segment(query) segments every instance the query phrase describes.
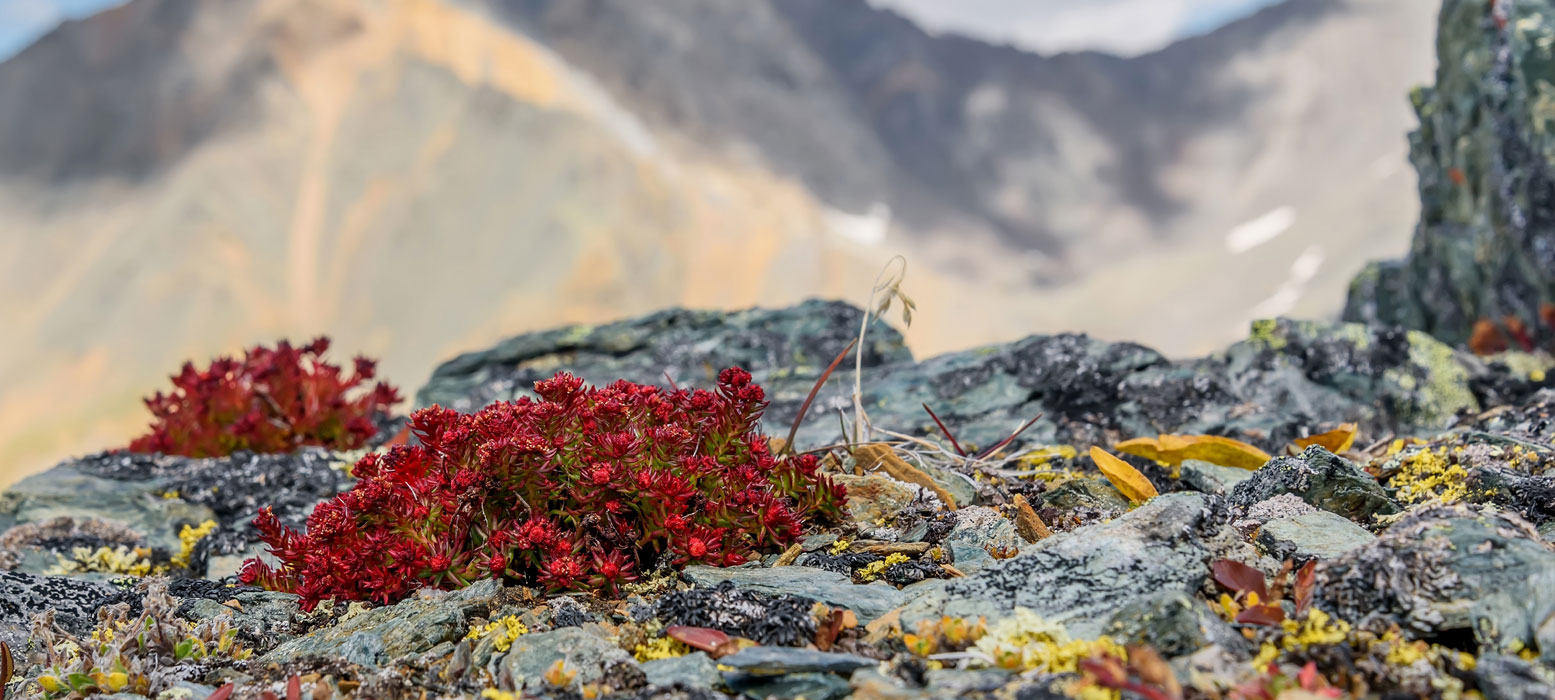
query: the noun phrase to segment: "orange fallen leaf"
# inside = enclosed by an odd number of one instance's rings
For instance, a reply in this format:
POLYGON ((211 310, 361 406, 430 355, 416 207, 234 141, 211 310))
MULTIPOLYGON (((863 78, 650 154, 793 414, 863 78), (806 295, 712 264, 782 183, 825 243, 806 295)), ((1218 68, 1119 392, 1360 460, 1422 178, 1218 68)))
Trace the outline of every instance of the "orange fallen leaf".
POLYGON ((1125 497, 1134 502, 1143 502, 1158 495, 1158 491, 1144 475, 1126 462, 1094 445, 1090 450, 1090 456, 1103 474, 1125 497))
POLYGON ((1175 466, 1189 459, 1197 460, 1219 465, 1255 470, 1261 467, 1272 458, 1269 454, 1250 444, 1224 436, 1162 434, 1155 438, 1136 438, 1119 443, 1114 446, 1119 451, 1175 466))
POLYGON ((1357 435, 1358 427, 1356 423, 1345 423, 1335 429, 1320 434, 1294 440, 1293 444, 1302 449, 1314 445, 1321 446, 1335 454, 1340 454, 1348 450, 1352 447, 1357 435))

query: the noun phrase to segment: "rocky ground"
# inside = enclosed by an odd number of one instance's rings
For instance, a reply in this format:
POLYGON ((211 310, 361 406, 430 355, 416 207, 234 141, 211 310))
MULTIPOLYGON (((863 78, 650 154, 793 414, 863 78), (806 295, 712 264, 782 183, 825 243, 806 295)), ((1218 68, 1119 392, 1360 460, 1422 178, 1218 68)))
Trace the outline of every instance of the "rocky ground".
MULTIPOLYGON (((858 349, 857 405, 851 354, 798 423, 793 446, 826 454, 823 470, 848 490, 845 522, 811 528, 796 545, 733 568, 660 566, 616 595, 549 594, 513 581, 479 580, 455 591, 423 591, 389 606, 337 600, 307 610, 296 596, 239 584, 241 561, 266 554, 252 520, 268 504, 282 523, 298 528, 315 505, 352 487, 351 467, 364 455, 321 449, 200 459, 114 452, 67 460, 0 494, 0 636, 15 663, 7 697, 295 698, 738 697, 763 698, 1208 698, 1286 700, 1328 697, 1555 698, 1555 361, 1539 326, 1553 279, 1538 260, 1555 247, 1549 212, 1544 93, 1555 88, 1552 3, 1446 1, 1438 86, 1416 97, 1424 125, 1415 142, 1427 212, 1410 258, 1365 274, 1352 289, 1351 323, 1281 320, 1255 323, 1247 339, 1209 357, 1175 361, 1139 345, 1057 334, 918 361, 886 322, 874 322, 858 349), (54 672, 95 654, 115 662, 78 676, 54 672)), ((722 366, 745 366, 766 389, 765 433, 783 439, 828 364, 858 338, 863 311, 841 302, 812 302, 790 308, 726 313, 673 310, 617 323, 523 335, 439 366, 416 399, 465 411, 530 394, 534 382, 565 368, 589 381, 709 386, 722 366)), ((390 421, 370 451, 402 434, 390 421)))

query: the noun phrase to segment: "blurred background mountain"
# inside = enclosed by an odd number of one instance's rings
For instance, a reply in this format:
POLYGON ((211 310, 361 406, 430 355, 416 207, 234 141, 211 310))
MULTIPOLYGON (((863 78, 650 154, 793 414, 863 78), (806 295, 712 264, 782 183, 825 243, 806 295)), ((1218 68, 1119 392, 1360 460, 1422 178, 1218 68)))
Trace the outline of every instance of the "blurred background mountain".
POLYGON ((1208 352, 1243 334, 1250 319, 1281 314, 1332 318, 1343 303, 1346 281, 1368 260, 1403 253, 1419 210, 1404 137, 1415 121, 1404 95, 1430 78, 1436 3, 1423 0, 875 0, 135 0, 109 7, 101 0, 0 0, 0 325, 0 483, 75 453, 123 443, 146 423, 139 401, 182 362, 279 338, 331 334, 339 357, 356 351, 383 358, 383 374, 412 392, 440 359, 523 330, 620 318, 664 307, 776 306, 815 296, 862 300, 880 265, 899 252, 911 261, 907 287, 922 309, 907 337, 918 357, 1039 332, 1070 330, 1144 342, 1175 356, 1208 352))

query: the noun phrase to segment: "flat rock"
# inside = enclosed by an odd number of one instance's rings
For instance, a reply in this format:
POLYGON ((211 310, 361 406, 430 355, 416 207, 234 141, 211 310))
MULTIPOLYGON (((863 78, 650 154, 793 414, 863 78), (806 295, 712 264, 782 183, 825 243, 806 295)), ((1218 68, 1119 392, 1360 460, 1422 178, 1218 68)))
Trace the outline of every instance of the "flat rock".
POLYGON ((982 615, 993 621, 1010 613, 1017 607, 1026 607, 1045 619, 1063 624, 1074 637, 1090 639, 1102 634, 1111 613, 1133 601, 1163 591, 1193 591, 1203 584, 1208 574, 1209 553, 1194 531, 1203 514, 1204 498, 1194 493, 1166 494, 1112 521, 1088 526, 1042 540, 1014 558, 999 561, 969 577, 948 582, 941 591, 928 590, 903 610, 902 624, 910 630, 918 621, 945 615, 973 618, 982 615))
POLYGON ((1347 519, 1327 511, 1319 510, 1293 517, 1277 519, 1267 522, 1257 532, 1256 543, 1265 554, 1277 560, 1292 559, 1298 565, 1313 559, 1331 559, 1376 540, 1376 536, 1347 519))
POLYGON ((718 663, 745 673, 769 675, 809 672, 823 672, 847 674, 853 671, 878 665, 877 661, 852 654, 825 652, 812 649, 791 647, 759 646, 744 649, 734 654, 720 658, 718 663))
POLYGON ((484 614, 498 603, 502 584, 490 578, 454 592, 429 592, 423 597, 410 598, 395 605, 372 609, 338 623, 285 642, 260 658, 261 663, 288 663, 307 658, 337 658, 344 652, 353 653, 352 661, 368 667, 378 667, 404 657, 425 652, 440 643, 459 639, 467 632, 469 619, 477 614, 484 614))
POLYGON ((1104 479, 1089 477, 1083 477, 1066 481, 1049 491, 1044 492, 1037 497, 1042 506, 1055 508, 1061 511, 1068 511, 1080 508, 1094 509, 1099 511, 1120 513, 1128 510, 1129 502, 1120 492, 1104 479))
POLYGON ((656 659, 641 664, 641 668, 649 684, 662 687, 680 686, 698 688, 712 688, 718 686, 723 679, 717 664, 704 652, 696 651, 681 656, 663 659, 656 659))
POLYGON ((955 524, 941 543, 951 549, 955 567, 965 573, 976 571, 996 561, 987 549, 1016 549, 1024 543, 1017 534, 1013 523, 993 509, 979 505, 960 509, 954 513, 955 524))
POLYGON ((0 570, 0 639, 14 650, 24 649, 33 616, 53 610, 56 622, 67 631, 83 637, 87 634, 96 618, 96 609, 104 602, 119 594, 122 590, 114 585, 72 578, 34 575, 0 570))
POLYGON ((881 582, 859 585, 853 584, 850 578, 841 574, 808 567, 793 566, 764 568, 743 567, 725 568, 702 566, 689 566, 682 572, 686 579, 699 586, 711 586, 723 581, 732 581, 737 588, 746 588, 770 594, 782 594, 806 597, 834 606, 852 610, 862 623, 867 623, 901 605, 905 599, 902 592, 888 584, 881 582))
POLYGON ((1188 655, 1214 643, 1240 653, 1251 653, 1252 649, 1245 639, 1202 601, 1179 589, 1160 592, 1129 602, 1111 616, 1105 633, 1120 643, 1150 645, 1167 657, 1188 655))
POLYGON ((1181 481, 1194 490, 1208 494, 1218 494, 1226 492, 1239 483, 1251 477, 1253 471, 1235 467, 1228 467, 1197 460, 1184 460, 1181 465, 1181 481))
POLYGON ((732 673, 726 675, 725 683, 733 691, 744 696, 761 700, 768 698, 804 698, 808 700, 833 700, 848 696, 853 690, 848 681, 836 675, 828 673, 799 673, 777 676, 732 673))
POLYGON ((502 668, 531 692, 547 687, 543 675, 557 660, 564 660, 569 668, 576 671, 578 683, 596 682, 608 673, 624 674, 635 679, 635 686, 647 682, 631 655, 614 644, 579 627, 566 627, 548 632, 526 634, 517 638, 501 661, 502 668))
POLYGON ((856 522, 872 526, 880 519, 890 517, 907 509, 920 492, 919 488, 879 474, 858 475, 836 474, 831 477, 836 483, 846 488, 848 497, 847 508, 850 517, 856 522))

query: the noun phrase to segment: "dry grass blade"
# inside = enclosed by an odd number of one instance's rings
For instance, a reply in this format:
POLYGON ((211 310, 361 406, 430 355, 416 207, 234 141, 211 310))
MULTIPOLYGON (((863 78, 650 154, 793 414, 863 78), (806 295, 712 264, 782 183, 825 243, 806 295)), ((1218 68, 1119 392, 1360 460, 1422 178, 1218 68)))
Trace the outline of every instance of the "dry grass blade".
POLYGON ((950 442, 958 455, 965 457, 966 452, 954 435, 937 415, 926 403, 920 404, 950 442))
POLYGON ((858 342, 855 338, 838 354, 819 377, 799 409, 787 435, 784 450, 792 453, 795 438, 798 430, 809 409, 820 390, 831 375, 858 342))
POLYGON ((981 461, 995 454, 1015 440, 1020 435, 1028 429, 1038 420, 1042 417, 1043 413, 1038 413, 1003 440, 979 454, 974 461, 981 461))

